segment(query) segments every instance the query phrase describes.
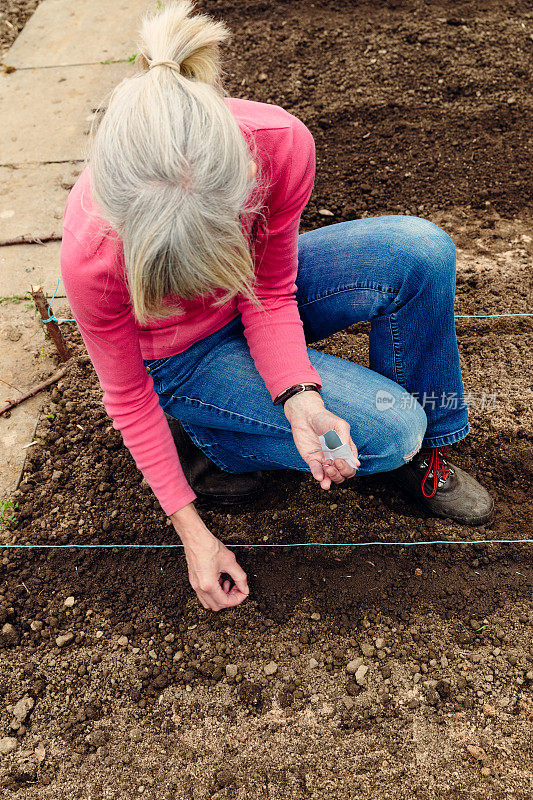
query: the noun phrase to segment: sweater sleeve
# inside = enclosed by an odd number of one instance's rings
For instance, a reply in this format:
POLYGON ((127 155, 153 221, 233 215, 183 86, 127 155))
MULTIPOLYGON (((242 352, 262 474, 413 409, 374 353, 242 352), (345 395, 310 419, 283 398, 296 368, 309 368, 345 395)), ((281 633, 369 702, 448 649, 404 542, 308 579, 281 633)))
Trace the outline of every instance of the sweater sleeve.
POLYGON ((265 310, 256 307, 242 295, 238 295, 238 308, 241 314, 245 335, 254 363, 273 399, 286 388, 299 382, 312 382, 322 386, 320 376, 309 360, 303 327, 296 300, 298 257, 298 240, 300 217, 312 191, 315 173, 315 147, 313 137, 303 122, 291 115, 291 125, 275 132, 283 135, 281 143, 273 153, 282 177, 273 189, 267 231, 261 231, 256 240, 256 252, 259 262, 256 266, 255 290, 265 310))
POLYGON ((87 254, 70 230, 64 229, 61 251, 61 272, 68 300, 104 393, 103 400, 106 411, 113 420, 113 427, 121 432, 125 444, 154 492, 166 514, 170 515, 195 499, 196 495, 184 475, 170 429, 157 395, 143 362, 135 324, 125 285, 116 274, 116 269, 105 248, 101 257, 98 252, 87 254))

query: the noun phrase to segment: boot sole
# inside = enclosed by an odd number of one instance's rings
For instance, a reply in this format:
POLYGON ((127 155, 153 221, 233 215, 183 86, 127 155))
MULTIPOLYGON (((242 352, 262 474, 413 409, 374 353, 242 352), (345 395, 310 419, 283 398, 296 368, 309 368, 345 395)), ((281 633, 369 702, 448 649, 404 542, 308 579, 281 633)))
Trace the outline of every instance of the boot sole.
POLYGON ((481 517, 467 518, 463 518, 452 516, 449 514, 439 512, 427 507, 419 501, 415 500, 421 508, 422 508, 429 514, 453 521, 459 524, 470 526, 479 526, 488 522, 493 517, 494 507, 494 503, 488 513, 481 517))

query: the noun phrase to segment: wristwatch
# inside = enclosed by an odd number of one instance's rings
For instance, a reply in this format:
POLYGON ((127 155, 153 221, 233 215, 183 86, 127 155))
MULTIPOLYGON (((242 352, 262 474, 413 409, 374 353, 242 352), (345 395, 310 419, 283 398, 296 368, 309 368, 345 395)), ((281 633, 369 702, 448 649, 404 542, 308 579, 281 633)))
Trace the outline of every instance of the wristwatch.
POLYGON ((318 385, 311 383, 299 383, 288 388, 278 395, 273 402, 274 405, 280 404, 284 404, 286 400, 287 400, 294 395, 304 391, 313 391, 320 392, 318 385))

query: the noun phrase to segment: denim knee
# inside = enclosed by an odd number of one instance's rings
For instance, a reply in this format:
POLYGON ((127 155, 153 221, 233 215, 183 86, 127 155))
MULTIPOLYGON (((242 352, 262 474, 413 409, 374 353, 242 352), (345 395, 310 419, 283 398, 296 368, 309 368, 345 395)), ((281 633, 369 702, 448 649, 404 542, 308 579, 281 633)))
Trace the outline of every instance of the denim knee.
POLYGON ((420 448, 426 431, 428 422, 426 414, 421 404, 410 395, 405 394, 409 399, 405 407, 394 405, 373 420, 373 430, 372 435, 360 452, 361 467, 360 474, 367 474, 392 470, 401 466, 410 461, 420 448))
POLYGON ((429 287, 439 294, 454 293, 455 289, 456 269, 456 252, 454 243, 450 236, 441 228, 434 223, 423 218, 406 216, 402 225, 405 236, 402 245, 409 268, 406 278, 413 287, 429 287))

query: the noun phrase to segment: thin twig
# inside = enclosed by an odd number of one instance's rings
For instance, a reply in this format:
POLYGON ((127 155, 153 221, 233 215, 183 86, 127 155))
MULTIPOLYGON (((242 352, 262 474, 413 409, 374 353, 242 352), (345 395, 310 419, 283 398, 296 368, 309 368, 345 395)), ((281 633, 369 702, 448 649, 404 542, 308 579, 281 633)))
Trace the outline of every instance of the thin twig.
POLYGON ((0 241, 0 247, 27 244, 44 244, 45 242, 56 241, 62 241, 62 234, 51 233, 53 234, 39 236, 33 235, 22 235, 9 239, 0 241))
POLYGON ((23 395, 0 409, 0 416, 20 404, 24 401, 32 397, 41 391, 47 388, 51 385, 59 381, 66 373, 66 368, 62 368, 47 379, 33 388, 23 395))
POLYGON ((0 381, 5 384, 11 388, 15 389, 18 393, 22 392, 22 390, 13 385, 1 378, 0 377, 0 381))
POLYGON ((31 294, 40 313, 47 331, 52 339, 60 356, 62 361, 67 361, 70 357, 70 353, 63 339, 61 332, 57 323, 53 321, 49 321, 49 314, 48 305, 41 286, 31 286, 31 294))

